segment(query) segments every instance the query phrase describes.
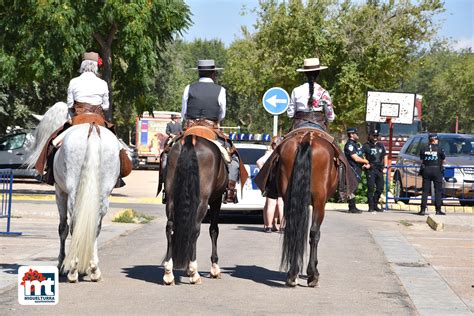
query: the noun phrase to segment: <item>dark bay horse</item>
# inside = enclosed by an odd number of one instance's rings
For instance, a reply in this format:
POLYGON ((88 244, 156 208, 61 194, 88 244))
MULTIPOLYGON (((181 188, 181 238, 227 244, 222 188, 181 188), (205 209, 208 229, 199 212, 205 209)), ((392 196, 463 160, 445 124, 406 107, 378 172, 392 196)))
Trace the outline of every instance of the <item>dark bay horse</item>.
POLYGON ((164 260, 165 273, 163 278, 164 284, 169 285, 174 284, 173 267, 180 269, 186 268, 191 284, 198 284, 202 282, 197 268, 196 253, 196 245, 200 230, 201 223, 207 212, 209 204, 211 222, 209 231, 212 243, 211 265, 211 277, 220 278, 220 269, 218 265, 217 240, 219 232, 218 225, 218 217, 222 201, 222 196, 227 186, 228 176, 225 161, 216 145, 204 138, 193 135, 189 135, 174 144, 169 153, 166 179, 167 197, 166 211, 167 217, 166 233, 168 244, 166 256, 164 260))
POLYGON ((309 130, 283 141, 277 149, 280 155, 278 164, 276 177, 279 191, 285 201, 284 210, 285 225, 282 251, 281 266, 288 274, 286 285, 293 287, 298 283, 297 277, 302 270, 307 239, 310 214, 309 205, 312 205, 312 216, 309 231, 310 254, 307 268, 308 286, 313 287, 318 286, 319 274, 317 267, 317 250, 320 237, 320 230, 325 214, 325 205, 328 199, 335 193, 338 183, 338 167, 335 159, 337 155, 336 150, 330 142, 318 136, 321 132, 309 130))

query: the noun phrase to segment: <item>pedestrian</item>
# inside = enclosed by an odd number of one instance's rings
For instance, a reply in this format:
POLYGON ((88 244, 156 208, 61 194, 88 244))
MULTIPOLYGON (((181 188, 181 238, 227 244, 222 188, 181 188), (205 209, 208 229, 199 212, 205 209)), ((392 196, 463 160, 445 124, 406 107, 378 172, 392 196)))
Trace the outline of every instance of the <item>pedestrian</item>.
POLYGON ((166 126, 166 133, 171 139, 182 133, 183 129, 182 130, 182 125, 180 122, 179 117, 175 114, 171 114, 171 122, 169 122, 166 126))
POLYGON ((322 130, 327 131, 327 123, 334 121, 335 117, 331 98, 327 90, 320 86, 316 81, 319 75, 320 71, 329 67, 320 65, 319 58, 309 58, 304 60, 303 68, 297 69, 298 72, 304 72, 307 78, 307 82, 293 89, 290 99, 287 114, 290 118, 293 118, 293 125, 291 130, 302 127, 310 127, 322 130))
POLYGON ((442 148, 438 144, 438 136, 435 132, 428 135, 428 144, 423 144, 420 149, 420 153, 421 165, 419 173, 422 177, 422 195, 421 208, 418 215, 426 215, 427 200, 431 185, 433 181, 435 200, 435 209, 437 215, 447 215, 441 211, 442 201, 443 166, 443 162, 445 158, 445 154, 442 148))
MULTIPOLYGON (((362 172, 362 167, 364 166, 368 167, 369 161, 363 157, 362 149, 360 143, 357 142, 359 139, 358 133, 356 128, 352 127, 347 128, 347 132, 348 140, 344 147, 344 153, 348 161, 350 166, 356 177, 358 184, 361 180, 362 172)), ((356 207, 356 203, 355 196, 357 189, 349 196, 348 204, 349 208, 348 213, 361 213, 362 211, 356 207)))
MULTIPOLYGON (((282 197, 278 197, 278 194, 276 186, 268 189, 266 193, 266 198, 263 215, 264 219, 264 232, 269 233, 273 231, 281 231, 283 228, 283 201, 282 197)), ((256 164, 259 169, 261 169, 274 150, 278 145, 281 139, 279 136, 273 136, 271 143, 270 148, 262 157, 257 160, 256 164)), ((275 180, 273 183, 276 184, 275 180)))
POLYGON ((368 140, 362 147, 362 152, 369 163, 366 167, 367 189, 367 195, 369 208, 369 212, 384 212, 378 205, 380 197, 383 191, 384 181, 384 173, 388 164, 385 147, 382 143, 378 142, 379 130, 372 129, 369 134, 368 140))

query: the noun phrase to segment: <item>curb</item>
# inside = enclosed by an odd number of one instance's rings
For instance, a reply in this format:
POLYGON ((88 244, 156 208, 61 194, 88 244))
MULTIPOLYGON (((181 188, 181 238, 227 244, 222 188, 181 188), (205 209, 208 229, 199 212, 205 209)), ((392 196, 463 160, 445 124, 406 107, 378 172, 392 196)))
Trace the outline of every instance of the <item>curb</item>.
MULTIPOLYGON (((397 210, 415 212, 419 212, 420 210, 420 205, 416 205, 404 204, 403 202, 400 202, 396 203, 389 203, 387 207, 391 210, 397 210)), ((442 205, 442 210, 446 213, 461 213, 470 214, 474 213, 473 209, 474 209, 473 207, 469 206, 454 206, 450 205, 448 206, 444 205, 443 207, 442 205)), ((435 207, 433 206, 428 206, 426 210, 435 212, 435 207)))
MULTIPOLYGON (((161 204, 162 200, 161 196, 154 198, 145 198, 147 197, 141 198, 124 197, 116 196, 112 196, 108 198, 110 203, 121 203, 125 204, 129 203, 144 204, 161 204)), ((12 201, 55 201, 55 195, 32 195, 16 194, 12 194, 12 201)))
POLYGON ((444 225, 439 218, 433 215, 429 215, 427 218, 426 222, 432 229, 436 231, 440 231, 444 229, 444 225))

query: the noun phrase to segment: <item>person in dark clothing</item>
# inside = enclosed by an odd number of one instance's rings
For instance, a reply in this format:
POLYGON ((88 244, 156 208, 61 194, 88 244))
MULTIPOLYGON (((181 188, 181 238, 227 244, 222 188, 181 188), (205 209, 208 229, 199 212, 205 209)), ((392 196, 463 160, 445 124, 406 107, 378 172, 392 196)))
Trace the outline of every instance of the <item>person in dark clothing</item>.
POLYGON ((419 174, 422 176, 422 199, 420 212, 417 215, 426 215, 427 200, 431 185, 431 181, 434 184, 435 204, 436 215, 447 215, 441 211, 442 201, 442 191, 443 169, 443 161, 445 158, 445 154, 442 148, 438 144, 438 136, 434 133, 430 133, 428 137, 430 143, 426 144, 423 144, 420 149, 420 158, 422 162, 419 174))
POLYGON ((173 138, 178 135, 183 131, 181 123, 178 121, 180 121, 178 116, 172 113, 171 118, 172 121, 167 124, 166 129, 166 134, 171 138, 173 138))
MULTIPOLYGON (((361 181, 362 169, 364 165, 368 168, 369 161, 363 158, 363 155, 360 143, 357 142, 359 138, 358 133, 356 128, 348 128, 347 131, 348 140, 344 147, 344 153, 359 183, 361 181)), ((355 196, 356 191, 354 191, 349 197, 348 203, 349 207, 349 213, 361 213, 362 211, 356 207, 355 196)))
POLYGON ((378 202, 383 191, 384 181, 384 170, 388 163, 387 160, 386 151, 384 145, 377 140, 379 135, 378 130, 372 130, 369 135, 369 139, 362 147, 362 152, 369 163, 366 170, 367 184, 368 188, 367 193, 369 208, 369 212, 383 212, 383 210, 378 207, 378 202))

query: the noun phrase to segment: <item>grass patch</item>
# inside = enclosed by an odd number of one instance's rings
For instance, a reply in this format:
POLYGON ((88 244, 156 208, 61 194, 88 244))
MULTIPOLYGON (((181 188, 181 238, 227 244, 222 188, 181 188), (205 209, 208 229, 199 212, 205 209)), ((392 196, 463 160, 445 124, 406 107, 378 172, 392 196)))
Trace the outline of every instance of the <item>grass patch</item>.
POLYGON ((112 220, 112 222, 121 223, 135 223, 144 224, 148 223, 155 218, 154 217, 154 216, 145 215, 137 212, 135 210, 131 209, 125 209, 116 214, 115 216, 112 220))
POLYGON ((414 225, 410 222, 406 220, 400 220, 400 224, 401 224, 407 227, 412 226, 414 225))

